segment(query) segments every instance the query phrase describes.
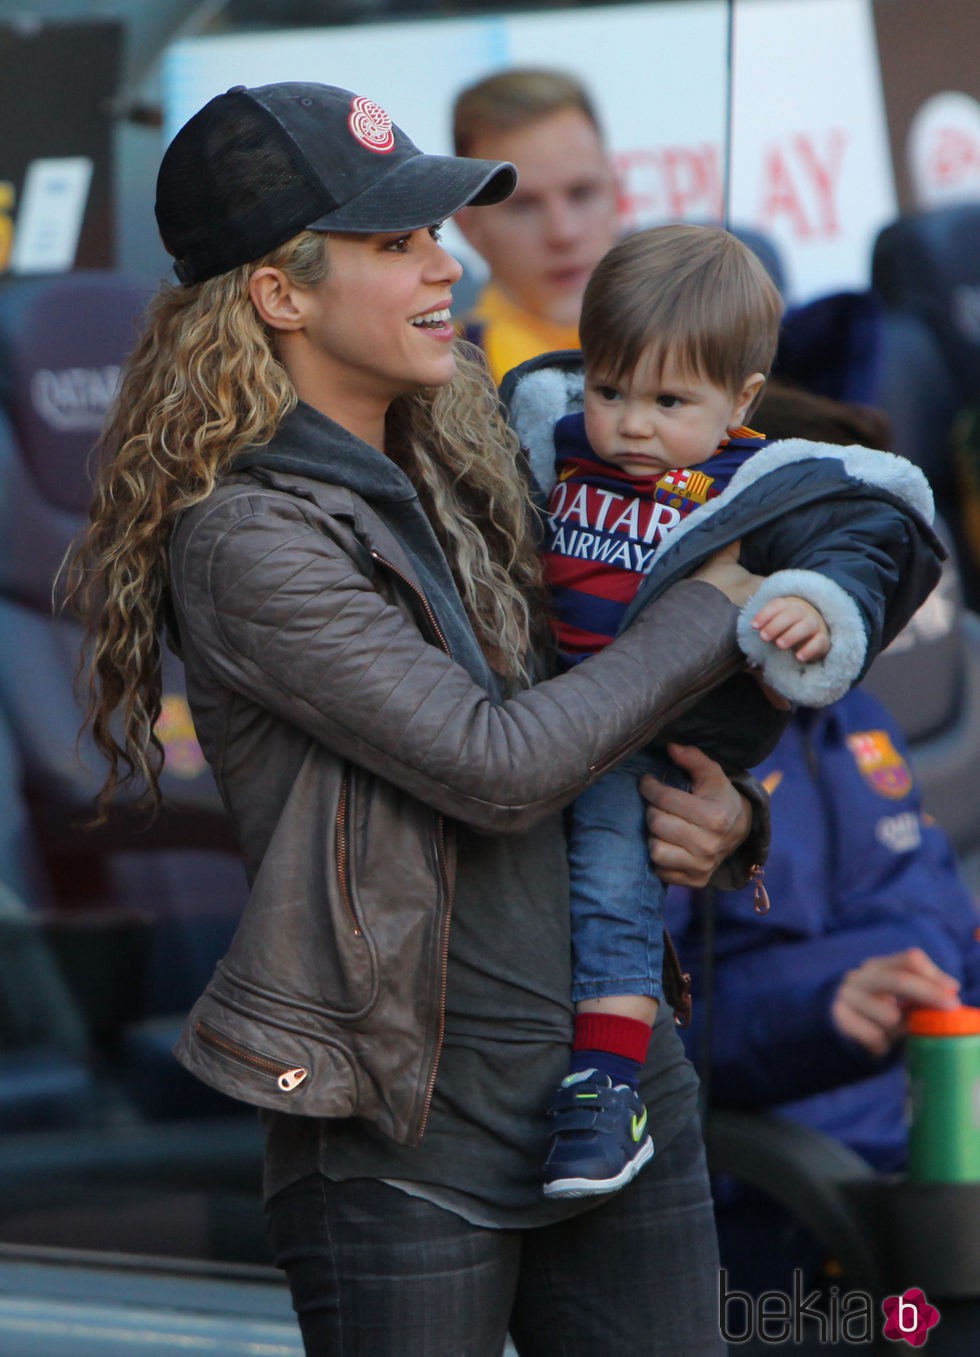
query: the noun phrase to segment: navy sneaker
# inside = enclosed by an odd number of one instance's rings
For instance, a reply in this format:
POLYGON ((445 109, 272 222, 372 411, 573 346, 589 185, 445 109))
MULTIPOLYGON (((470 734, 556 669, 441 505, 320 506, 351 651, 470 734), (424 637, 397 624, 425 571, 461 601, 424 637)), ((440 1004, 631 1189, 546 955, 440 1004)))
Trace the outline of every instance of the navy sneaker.
POLYGON ((612 1192, 627 1184, 654 1155, 654 1145, 647 1131, 647 1111, 637 1091, 624 1084, 613 1084, 610 1077, 593 1069, 569 1074, 561 1083, 547 1111, 552 1120, 552 1134, 544 1168, 544 1194, 553 1197, 581 1197, 612 1192))

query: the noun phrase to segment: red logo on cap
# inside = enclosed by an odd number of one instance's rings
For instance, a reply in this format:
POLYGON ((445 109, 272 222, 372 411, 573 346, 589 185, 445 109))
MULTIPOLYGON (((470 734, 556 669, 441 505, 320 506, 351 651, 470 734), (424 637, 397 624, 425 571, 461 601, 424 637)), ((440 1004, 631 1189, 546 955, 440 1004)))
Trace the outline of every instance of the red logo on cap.
POLYGON ((395 145, 394 131, 390 117, 380 105, 362 96, 355 96, 352 101, 348 122, 351 133, 358 142, 367 149, 380 154, 386 154, 393 150, 395 145))

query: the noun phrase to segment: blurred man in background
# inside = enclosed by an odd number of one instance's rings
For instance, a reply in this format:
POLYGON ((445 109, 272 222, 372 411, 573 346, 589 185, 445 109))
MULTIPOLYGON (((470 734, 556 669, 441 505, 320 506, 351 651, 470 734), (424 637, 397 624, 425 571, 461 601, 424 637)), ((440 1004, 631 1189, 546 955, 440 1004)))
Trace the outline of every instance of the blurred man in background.
POLYGON ((461 322, 465 334, 485 350, 495 381, 522 361, 546 351, 578 347, 578 321, 584 289, 593 268, 619 236, 616 178, 591 98, 577 79, 559 71, 525 68, 494 74, 461 91, 453 107, 454 150, 460 155, 513 161, 519 172, 518 188, 509 201, 477 212, 464 209, 454 218, 463 236, 487 263, 491 276, 472 311, 461 322))

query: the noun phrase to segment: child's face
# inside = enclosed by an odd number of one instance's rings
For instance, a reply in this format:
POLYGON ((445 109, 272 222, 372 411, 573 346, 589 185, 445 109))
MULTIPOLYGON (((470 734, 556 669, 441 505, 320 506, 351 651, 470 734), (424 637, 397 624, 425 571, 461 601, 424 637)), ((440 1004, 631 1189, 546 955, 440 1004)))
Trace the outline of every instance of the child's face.
POLYGON ((762 373, 751 374, 738 394, 678 368, 668 354, 660 372, 647 352, 632 373, 615 384, 604 380, 600 372, 586 375, 584 409, 587 436, 596 454, 634 478, 660 475, 673 468, 695 466, 709 459, 730 429, 738 427, 764 380, 762 373))

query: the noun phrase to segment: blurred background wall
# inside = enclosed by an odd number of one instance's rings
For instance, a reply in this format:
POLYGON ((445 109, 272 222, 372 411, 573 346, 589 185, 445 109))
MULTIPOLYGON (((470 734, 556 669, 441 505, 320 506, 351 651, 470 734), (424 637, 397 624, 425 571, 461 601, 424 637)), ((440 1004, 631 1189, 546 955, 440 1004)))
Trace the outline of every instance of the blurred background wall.
MULTIPOLYGON (((109 263, 155 278, 168 267, 152 222, 153 182, 162 146, 174 128, 211 95, 230 86, 294 77, 347 85, 379 99, 427 150, 448 150, 449 109, 456 89, 489 70, 512 64, 547 63, 579 73, 594 91, 620 172, 626 224, 723 217, 767 234, 782 253, 790 301, 867 283, 873 237, 896 212, 980 195, 980 78, 975 65, 980 12, 973 0, 943 0, 941 25, 929 0, 669 0, 658 3, 506 7, 442 0, 414 5, 388 0, 101 0, 0 0, 0 262, 16 269, 38 264, 36 241, 16 239, 37 230, 58 193, 82 212, 73 264, 109 263), (61 182, 30 166, 36 161, 86 160, 93 168, 63 166, 61 182)), ((51 266, 64 259, 69 241, 47 242, 51 266)))

